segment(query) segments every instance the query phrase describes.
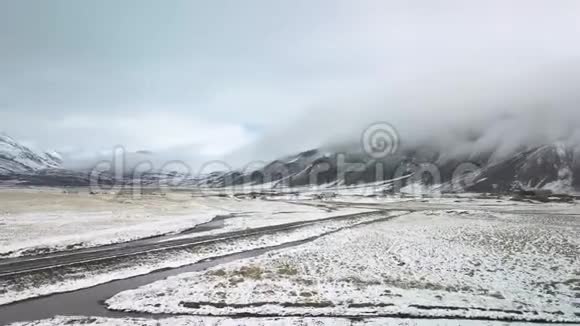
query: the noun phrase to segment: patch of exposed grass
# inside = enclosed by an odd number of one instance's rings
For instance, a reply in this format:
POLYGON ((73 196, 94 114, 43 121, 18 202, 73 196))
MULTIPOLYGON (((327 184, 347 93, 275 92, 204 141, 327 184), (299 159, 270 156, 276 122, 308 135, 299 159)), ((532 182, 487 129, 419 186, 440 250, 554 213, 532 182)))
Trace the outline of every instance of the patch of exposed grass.
POLYGON ((299 272, 299 270, 295 267, 290 264, 286 263, 284 263, 280 265, 277 270, 277 273, 281 275, 294 276, 298 274, 299 272))
POLYGON ((211 276, 214 276, 223 277, 227 275, 227 272, 223 269, 219 269, 217 270, 209 271, 207 274, 211 276))
POLYGON ((234 275, 238 275, 243 277, 246 278, 257 280, 262 279, 263 274, 266 273, 264 269, 258 266, 246 266, 242 267, 238 270, 233 272, 234 275))

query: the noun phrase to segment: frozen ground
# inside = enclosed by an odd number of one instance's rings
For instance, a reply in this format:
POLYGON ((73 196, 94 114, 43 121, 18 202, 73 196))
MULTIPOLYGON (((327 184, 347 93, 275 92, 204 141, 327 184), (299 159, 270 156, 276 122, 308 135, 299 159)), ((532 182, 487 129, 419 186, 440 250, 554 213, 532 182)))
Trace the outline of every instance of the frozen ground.
POLYGON ((258 200, 239 200, 231 198, 207 197, 192 197, 190 193, 173 193, 168 196, 152 194, 141 196, 101 194, 91 195, 85 190, 64 194, 61 189, 44 189, 0 189, 0 257, 12 257, 64 250, 83 248, 128 241, 169 233, 178 233, 211 220, 218 215, 233 217, 224 220, 224 228, 219 232, 319 218, 345 214, 356 211, 346 209, 339 212, 333 212, 322 207, 296 205, 282 202, 273 202, 258 200))
POLYGON ((124 196, 104 195, 90 195, 87 191, 76 193, 64 193, 60 190, 44 189, 0 189, 0 256, 16 256, 95 246, 118 242, 123 242, 156 235, 183 230, 208 221, 224 210, 196 202, 170 201, 158 196, 136 199, 124 196))
POLYGON ((42 271, 38 273, 28 273, 18 274, 13 277, 0 278, 0 305, 35 297, 85 288, 118 279, 123 279, 138 275, 146 274, 156 270, 179 267, 192 264, 208 258, 216 257, 298 241, 337 231, 343 228, 351 227, 364 223, 387 218, 390 214, 379 213, 363 215, 345 220, 328 220, 311 225, 267 234, 262 234, 190 247, 182 246, 169 250, 146 252, 126 259, 122 257, 95 264, 74 264, 70 266, 63 266, 53 271, 42 271))
POLYGON ((515 202, 503 197, 468 194, 428 198, 365 196, 354 191, 336 196, 319 196, 322 192, 310 189, 298 194, 247 196, 198 196, 180 191, 166 195, 151 193, 140 196, 78 193, 44 189, 0 189, 0 256, 32 255, 46 252, 96 246, 164 234, 170 235, 135 243, 170 245, 159 251, 147 251, 125 258, 121 256, 88 264, 80 264, 0 277, 0 305, 33 297, 84 288, 157 270, 188 265, 205 259, 319 237, 312 242, 225 264, 200 272, 183 274, 118 294, 106 302, 112 309, 151 313, 186 314, 190 316, 158 320, 61 317, 22 325, 94 324, 99 325, 454 325, 498 325, 502 323, 459 320, 453 318, 494 319, 524 321, 580 322, 580 211, 576 204, 515 202), (187 244, 199 237, 288 223, 308 221, 299 227, 265 232, 193 246, 187 244), (346 219, 317 220, 378 209, 384 212, 346 219), (408 317, 443 318, 430 320, 402 319, 408 317), (388 221, 376 222, 386 217, 399 216, 388 221), (230 319, 240 314, 252 318, 230 319), (186 244, 173 247, 174 240, 186 244))
POLYGON ((474 210, 456 209, 418 212, 385 222, 347 229, 303 245, 258 257, 230 263, 201 272, 184 274, 121 293, 106 301, 111 309, 153 313, 174 313, 198 315, 229 315, 244 314, 257 315, 364 316, 408 316, 450 318, 484 318, 529 321, 580 322, 580 220, 577 216, 537 214, 513 214, 474 210))
POLYGON ((391 207, 406 207, 418 209, 448 209, 465 208, 475 210, 480 210, 502 212, 523 212, 538 213, 556 215, 560 214, 567 215, 575 214, 580 216, 580 209, 577 204, 549 202, 550 203, 534 203, 509 200, 513 196, 505 195, 488 195, 467 193, 465 194, 449 194, 438 196, 421 198, 421 197, 396 196, 386 197, 371 197, 348 195, 342 195, 324 201, 328 203, 345 203, 362 206, 367 205, 380 205, 386 208, 391 207))
POLYGON ((212 199, 214 205, 228 209, 229 214, 220 216, 220 227, 214 230, 183 234, 178 234, 159 241, 168 241, 210 235, 215 235, 226 232, 265 227, 275 225, 304 221, 313 221, 321 219, 372 211, 378 209, 371 207, 366 208, 358 207, 336 207, 332 203, 318 202, 293 201, 271 200, 260 200, 262 199, 251 200, 221 199, 221 200, 212 199))
MULTIPOLYGON (((131 318, 119 319, 91 317, 56 317, 52 319, 30 322, 10 324, 13 326, 49 326, 66 325, 77 326, 81 325, 110 326, 432 326, 436 325, 441 326, 503 326, 507 324, 503 322, 487 321, 453 320, 448 319, 430 320, 407 319, 401 318, 378 318, 362 320, 354 320, 342 318, 311 318, 289 317, 267 318, 241 318, 237 319, 213 317, 179 317, 156 320, 131 318)), ((508 324, 511 326, 521 326, 530 325, 527 323, 522 323, 517 322, 508 324)), ((538 323, 532 325, 559 325, 557 324, 546 324, 538 323)))

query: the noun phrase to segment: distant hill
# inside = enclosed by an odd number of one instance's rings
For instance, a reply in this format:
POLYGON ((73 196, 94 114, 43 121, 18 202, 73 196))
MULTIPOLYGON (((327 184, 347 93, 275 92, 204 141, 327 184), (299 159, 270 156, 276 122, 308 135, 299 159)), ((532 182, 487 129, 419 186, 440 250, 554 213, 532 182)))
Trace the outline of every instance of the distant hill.
POLYGON ((14 139, 5 134, 0 133, 0 174, 5 175, 15 173, 23 173, 39 171, 45 169, 56 168, 60 167, 62 163, 62 159, 58 153, 54 152, 41 152, 35 151, 26 146, 23 145, 14 139))
POLYGON ((450 157, 441 151, 427 147, 408 149, 381 159, 375 160, 356 150, 351 151, 333 152, 315 149, 272 161, 263 168, 247 171, 232 171, 225 173, 213 173, 201 182, 207 186, 220 187, 230 185, 253 184, 251 185, 266 184, 273 187, 293 187, 313 184, 348 185, 382 182, 391 180, 391 184, 397 182, 400 187, 410 182, 422 183, 428 185, 436 181, 433 177, 421 170, 421 166, 429 165, 437 168, 442 189, 450 189, 449 185, 455 182, 454 178, 466 176, 457 173, 459 165, 467 164, 473 167, 470 171, 470 181, 463 190, 481 192, 508 192, 518 189, 548 189, 558 192, 580 191, 580 148, 559 143, 522 150, 498 160, 494 158, 494 153, 472 153, 457 157, 450 157), (419 177, 416 173, 425 174, 419 177))
MULTIPOLYGON (((134 174, 130 171, 125 171, 121 178, 112 171, 103 171, 98 176, 99 182, 107 184, 117 183, 154 185, 165 180, 180 180, 180 186, 222 187, 236 185, 261 185, 268 188, 294 187, 312 185, 342 186, 377 183, 390 191, 396 191, 410 184, 433 186, 446 191, 456 191, 455 184, 469 180, 461 189, 466 191, 485 192, 510 192, 520 189, 547 189, 557 192, 580 192, 580 147, 558 142, 553 144, 524 148, 515 153, 501 156, 494 152, 476 152, 451 155, 448 150, 425 145, 411 148, 402 148, 395 153, 379 159, 370 158, 361 148, 345 146, 339 150, 325 149, 314 149, 280 158, 258 169, 215 172, 201 176, 194 175, 188 176, 175 172, 151 171, 139 175, 139 180, 130 180, 134 174), (425 166, 436 167, 438 176, 434 177, 424 170, 425 166), (459 167, 466 164, 471 167, 464 173, 457 173, 459 167)), ((62 159, 58 153, 34 151, 6 135, 0 133, 0 182, 30 185, 63 186, 85 186, 90 184, 89 169, 70 170, 62 168, 62 159)), ((140 160, 149 159, 150 152, 140 151, 136 153, 127 153, 132 166, 140 160)))

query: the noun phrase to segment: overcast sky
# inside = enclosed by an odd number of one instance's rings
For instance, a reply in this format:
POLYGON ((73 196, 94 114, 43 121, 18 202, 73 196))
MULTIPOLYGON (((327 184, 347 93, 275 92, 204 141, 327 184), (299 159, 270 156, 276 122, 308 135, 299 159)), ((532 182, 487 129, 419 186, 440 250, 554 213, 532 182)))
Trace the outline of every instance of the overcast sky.
MULTIPOLYGON (((560 97, 561 89, 549 89, 547 98, 521 103, 521 99, 564 81, 575 80, 580 49, 580 1, 571 0, 391 1, 291 0, 206 1, 96 0, 6 0, 0 2, 0 130, 33 145, 67 152, 76 151, 92 152, 122 145, 132 151, 147 150, 162 153, 190 152, 191 157, 214 157, 249 149, 258 156, 273 156, 310 147, 350 133, 372 119, 391 120, 405 132, 406 126, 426 123, 438 117, 459 121, 497 111, 497 98, 506 88, 517 94, 508 96, 519 105, 526 105, 536 121, 555 109, 562 117, 580 111, 566 103, 566 109, 537 107, 560 97), (513 86, 531 81, 531 85, 513 86)), ((576 84, 563 87, 573 95, 576 84)))

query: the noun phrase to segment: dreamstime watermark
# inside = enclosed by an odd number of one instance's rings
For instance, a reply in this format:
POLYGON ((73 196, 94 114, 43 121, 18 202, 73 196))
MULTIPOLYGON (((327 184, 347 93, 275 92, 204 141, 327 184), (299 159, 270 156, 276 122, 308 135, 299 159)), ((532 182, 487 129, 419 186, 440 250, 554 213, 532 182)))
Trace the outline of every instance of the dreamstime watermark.
POLYGON ((361 146, 366 154, 375 159, 380 159, 396 153, 399 147, 399 135, 395 128, 391 124, 384 122, 380 122, 368 126, 363 132, 361 136, 361 146))
POLYGON ((449 163, 419 161, 417 157, 403 152, 400 137, 395 127, 385 122, 379 122, 370 125, 361 132, 360 148, 329 155, 316 151, 305 152, 288 161, 281 160, 270 162, 256 161, 250 162, 240 169, 235 169, 226 162, 217 160, 207 162, 196 169, 182 161, 169 161, 157 166, 152 160, 131 160, 128 153, 121 147, 116 147, 113 151, 111 160, 99 162, 89 173, 90 189, 91 193, 113 193, 137 197, 149 194, 160 194, 169 198, 183 200, 184 196, 169 196, 175 193, 191 192, 192 196, 244 194, 254 196, 282 193, 291 194, 301 190, 321 192, 328 196, 345 191, 355 192, 359 195, 374 196, 396 196, 403 194, 438 196, 442 191, 460 192, 474 185, 479 166, 471 162, 449 163))

